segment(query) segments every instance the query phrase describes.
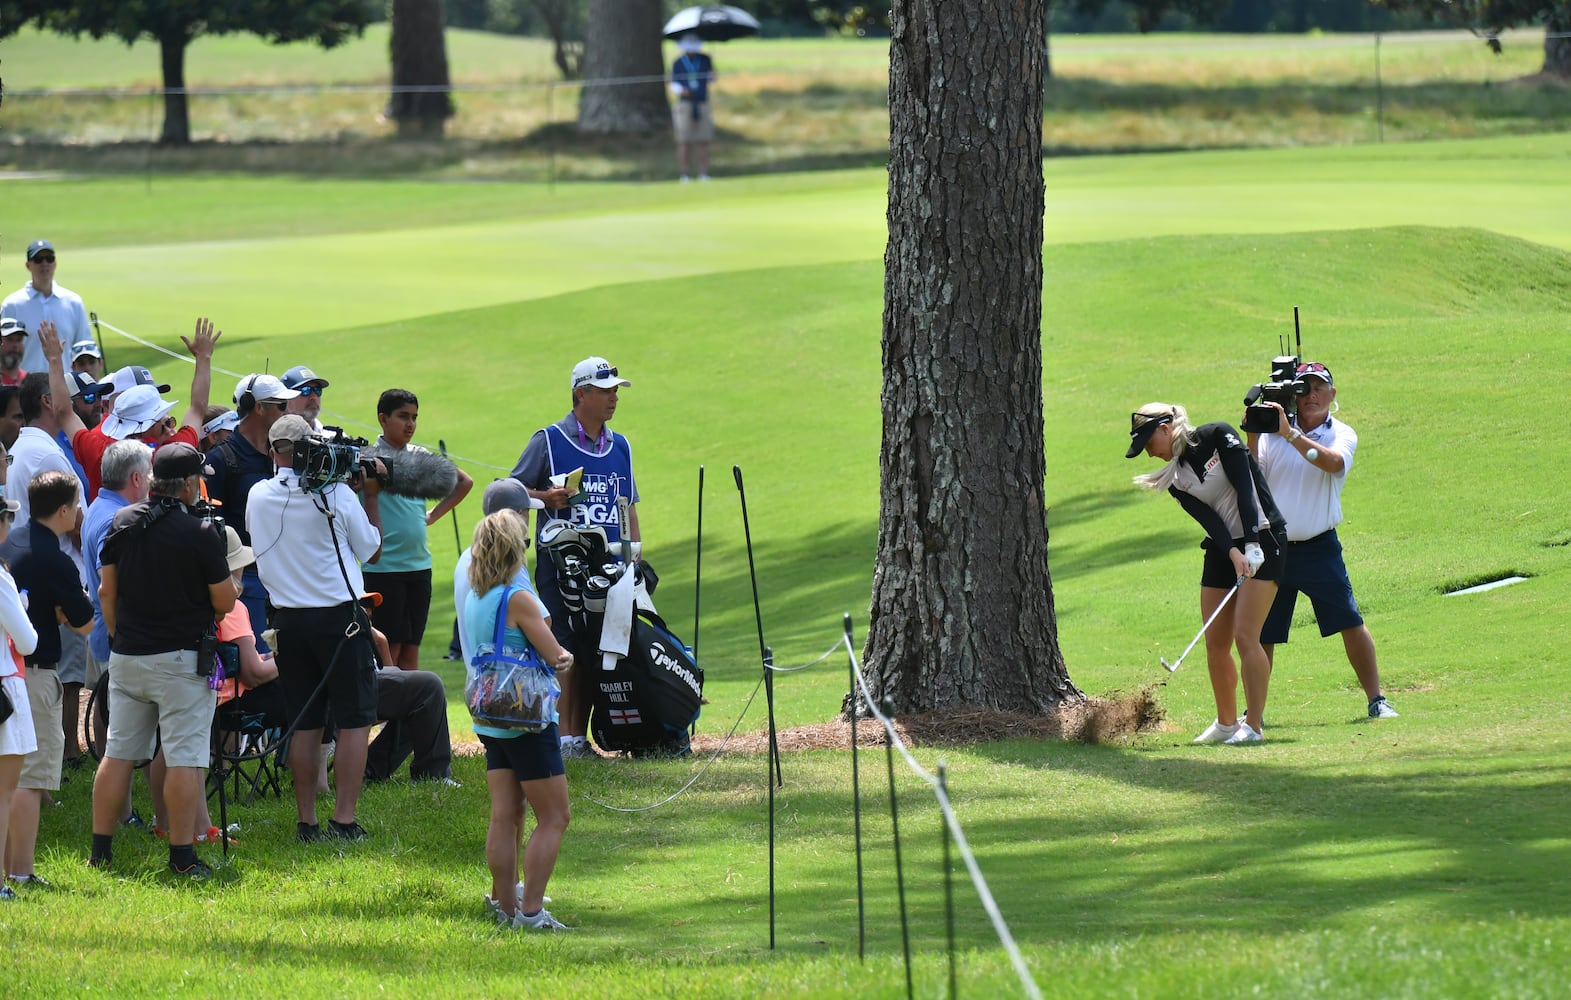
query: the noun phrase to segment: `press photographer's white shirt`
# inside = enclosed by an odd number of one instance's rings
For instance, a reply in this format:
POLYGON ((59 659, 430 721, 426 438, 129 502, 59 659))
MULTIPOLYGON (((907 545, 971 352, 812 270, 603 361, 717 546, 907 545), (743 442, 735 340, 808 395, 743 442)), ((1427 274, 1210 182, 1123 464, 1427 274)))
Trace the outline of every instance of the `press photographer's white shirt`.
POLYGON ((1307 540, 1335 528, 1342 520, 1340 494, 1352 465, 1358 439, 1351 427, 1331 417, 1319 427, 1302 433, 1322 452, 1334 451, 1342 455, 1343 467, 1339 473, 1327 473, 1310 463, 1294 446, 1278 434, 1262 434, 1259 438, 1259 463, 1277 507, 1286 521, 1288 541, 1297 542, 1307 540))
POLYGON ((355 493, 344 483, 335 483, 317 498, 303 491, 294 472, 284 469, 272 478, 258 482, 248 494, 246 522, 256 556, 259 577, 274 607, 296 609, 329 608, 357 599, 365 591, 360 563, 374 555, 380 544, 380 533, 370 522, 355 493), (335 516, 330 520, 318 506, 323 500, 335 516), (343 571, 338 567, 341 554, 343 571))

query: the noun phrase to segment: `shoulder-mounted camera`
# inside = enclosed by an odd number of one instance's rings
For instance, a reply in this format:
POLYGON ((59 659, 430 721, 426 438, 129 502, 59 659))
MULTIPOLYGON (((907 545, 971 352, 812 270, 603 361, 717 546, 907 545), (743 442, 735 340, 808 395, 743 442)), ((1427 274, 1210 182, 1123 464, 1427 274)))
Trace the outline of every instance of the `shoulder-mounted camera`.
POLYGON ((1242 430, 1247 433, 1276 433, 1279 429, 1279 421, 1275 409, 1265 404, 1274 403, 1279 404, 1291 420, 1296 414, 1297 398, 1308 394, 1310 387, 1306 381, 1298 377, 1297 372, 1301 358, 1301 341, 1299 329, 1299 310, 1294 306, 1295 355, 1285 354, 1285 344, 1279 347, 1284 352, 1272 360, 1270 381, 1259 383, 1251 387, 1244 398, 1246 409, 1242 430))
POLYGON ((342 428, 327 426, 320 432, 313 432, 295 444, 292 467, 299 477, 303 489, 309 492, 320 492, 337 482, 354 483, 367 474, 375 476, 375 459, 361 457, 361 450, 369 445, 368 439, 348 436, 342 428))

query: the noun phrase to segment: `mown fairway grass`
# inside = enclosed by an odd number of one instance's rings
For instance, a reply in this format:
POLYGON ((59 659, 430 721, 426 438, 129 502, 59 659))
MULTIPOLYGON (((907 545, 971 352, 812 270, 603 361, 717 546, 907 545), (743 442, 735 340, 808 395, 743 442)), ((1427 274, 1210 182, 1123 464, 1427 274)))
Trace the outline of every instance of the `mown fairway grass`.
MULTIPOLYGON (((1539 385, 1568 367, 1563 335, 1571 288, 1563 180, 1571 144, 1561 137, 1349 151, 1227 153, 1054 163, 1048 179, 1044 353, 1051 569, 1070 675, 1093 695, 1159 681, 1170 728, 1107 747, 1018 741, 917 752, 927 767, 946 760, 961 822, 1047 996, 1558 997, 1568 963, 1567 692, 1563 674, 1571 507, 1539 385), (1196 529, 1172 502, 1136 491, 1122 453, 1128 409, 1154 397, 1184 402, 1200 419, 1235 418, 1244 388, 1261 378, 1298 304, 1308 351, 1337 372, 1343 415, 1363 436, 1342 533, 1400 719, 1371 725, 1336 640, 1320 641, 1304 615, 1274 677, 1266 746, 1243 752, 1186 745, 1211 716, 1203 669, 1159 670, 1195 631, 1196 529), (1444 589, 1511 572, 1530 582, 1476 597, 1443 597, 1444 589)), ((701 658, 710 674, 704 734, 760 728, 753 614, 731 465, 745 469, 766 636, 784 663, 802 663, 833 645, 847 611, 863 633, 876 530, 882 188, 875 172, 691 187, 457 186, 267 181, 10 182, 15 242, 47 229, 61 247, 61 277, 108 320, 169 345, 202 312, 228 330, 216 363, 236 371, 305 362, 332 379, 328 410, 368 423, 378 390, 405 383, 421 393, 424 443, 443 437, 481 482, 512 461, 527 432, 566 409, 566 369, 586 352, 606 353, 633 381, 616 421, 636 445, 649 556, 662 571, 661 610, 690 633, 697 466, 706 467, 701 658)), ((379 786, 362 800, 373 841, 337 852, 292 844, 292 808, 275 801, 235 810, 244 842, 213 884, 173 887, 160 878, 161 848, 122 833, 113 876, 85 871, 87 780, 73 779, 44 823, 42 869, 59 887, 0 910, 16 995, 261 993, 465 995, 903 996, 881 759, 864 757, 870 960, 858 964, 848 754, 788 754, 780 800, 778 949, 767 949, 764 759, 727 754, 680 800, 651 812, 621 813, 674 792, 702 763, 574 762, 575 820, 551 891, 554 911, 582 930, 561 940, 501 936, 481 919, 485 793, 478 761, 459 760, 460 790, 379 786)), ((936 813, 922 786, 901 774, 901 818, 921 995, 939 995, 945 977, 936 813)), ((961 987, 966 996, 1019 995, 973 893, 956 893, 961 987)), ((782 724, 826 722, 845 691, 844 658, 778 682, 782 724)), ((184 391, 188 368, 107 336, 116 363, 143 361, 184 391)), ((424 659, 457 681, 441 655, 449 609, 440 597, 424 659)), ((438 580, 451 571, 450 527, 432 529, 438 580)))

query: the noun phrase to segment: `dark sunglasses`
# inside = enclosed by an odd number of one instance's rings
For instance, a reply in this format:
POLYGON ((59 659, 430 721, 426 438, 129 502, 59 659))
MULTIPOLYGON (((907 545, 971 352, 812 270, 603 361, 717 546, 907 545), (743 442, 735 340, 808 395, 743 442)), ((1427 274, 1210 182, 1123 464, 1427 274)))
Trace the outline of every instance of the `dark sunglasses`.
POLYGON ((51 254, 40 254, 31 258, 31 262, 41 264, 48 264, 55 263, 56 259, 55 255, 51 254))
POLYGON ((96 404, 100 399, 102 394, 95 392, 84 392, 75 397, 87 404, 96 404))
POLYGON ((600 366, 597 370, 594 376, 595 379, 602 379, 606 378, 619 377, 619 371, 617 367, 613 366, 600 366))
POLYGON ((308 397, 313 396, 321 397, 325 392, 325 387, 320 387, 309 385, 298 386, 296 390, 300 396, 308 397))

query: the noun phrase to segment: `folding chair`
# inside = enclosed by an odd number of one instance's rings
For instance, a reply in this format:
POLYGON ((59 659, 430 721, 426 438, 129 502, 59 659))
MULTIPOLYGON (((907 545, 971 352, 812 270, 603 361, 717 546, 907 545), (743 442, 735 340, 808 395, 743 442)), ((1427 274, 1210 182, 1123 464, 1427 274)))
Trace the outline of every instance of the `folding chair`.
POLYGON ((237 698, 233 693, 233 683, 226 681, 215 713, 213 727, 213 763, 209 773, 209 797, 219 793, 221 807, 228 798, 249 806, 259 796, 270 794, 281 797, 282 738, 288 715, 283 708, 281 692, 272 685, 244 691, 237 698), (232 786, 232 793, 222 788, 226 781, 232 786))

